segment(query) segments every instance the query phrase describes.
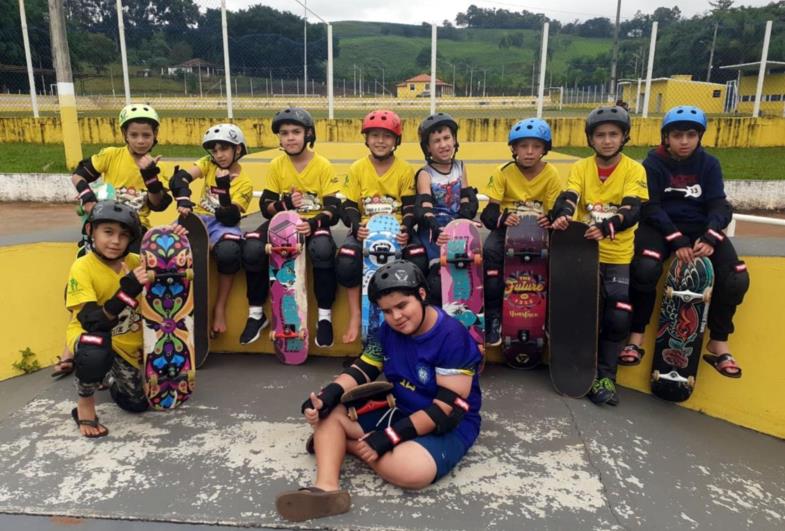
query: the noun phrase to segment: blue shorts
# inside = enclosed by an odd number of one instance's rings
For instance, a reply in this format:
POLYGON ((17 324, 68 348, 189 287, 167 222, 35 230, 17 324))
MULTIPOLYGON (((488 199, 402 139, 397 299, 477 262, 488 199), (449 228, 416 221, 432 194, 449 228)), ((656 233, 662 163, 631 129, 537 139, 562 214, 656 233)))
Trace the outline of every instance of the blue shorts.
POLYGON ((243 233, 239 226, 229 227, 222 224, 213 215, 198 214, 198 216, 205 224, 207 229, 209 242, 211 247, 215 245, 224 234, 233 234, 242 237, 243 233))
MULTIPOLYGON (((429 453, 436 463, 437 469, 436 475, 432 482, 439 480, 453 469, 466 453, 468 449, 461 438, 454 430, 445 434, 439 435, 430 434, 417 437, 412 441, 419 444, 429 453)), ((385 416, 389 409, 383 408, 365 414, 359 417, 358 421, 365 433, 385 428, 405 416, 397 407, 391 415, 385 416)))

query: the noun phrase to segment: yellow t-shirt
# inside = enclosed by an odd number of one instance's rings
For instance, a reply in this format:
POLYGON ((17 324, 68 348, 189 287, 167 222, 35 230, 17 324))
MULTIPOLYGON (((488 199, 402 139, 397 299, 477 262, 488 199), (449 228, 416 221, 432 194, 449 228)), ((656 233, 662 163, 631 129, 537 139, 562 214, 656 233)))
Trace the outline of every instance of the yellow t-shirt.
MULTIPOLYGON (((216 187, 216 174, 219 167, 211 161, 211 157, 208 155, 198 160, 195 164, 200 170, 205 180, 201 196, 194 208, 195 213, 203 215, 215 215, 215 209, 219 206, 219 195, 213 191, 216 187)), ((239 174, 231 180, 229 189, 231 202, 238 206, 243 213, 246 212, 253 196, 253 186, 250 179, 241 167, 239 174)))
POLYGON ((369 157, 367 156, 356 161, 351 165, 345 181, 344 193, 348 199, 359 204, 363 222, 373 214, 383 213, 395 215, 401 221, 401 213, 402 197, 416 195, 414 180, 415 173, 413 167, 396 156, 392 165, 382 176, 378 175, 369 157))
POLYGON ((561 178, 555 166, 546 162, 542 171, 531 180, 527 179, 513 160, 498 167, 489 180, 487 187, 487 193, 490 199, 500 202, 501 211, 520 212, 530 212, 537 215, 541 215, 550 211, 562 189, 561 178))
POLYGON ((147 192, 140 170, 127 147, 107 147, 91 157, 91 162, 94 168, 101 173, 104 182, 110 184, 114 187, 117 201, 128 205, 138 212, 140 220, 144 227, 150 227, 149 219, 150 209, 147 203, 147 192))
MULTIPOLYGON (((66 331, 66 344, 73 349, 79 336, 85 332, 77 318, 78 313, 83 305, 92 301, 102 306, 116 293, 120 286, 120 279, 125 273, 117 273, 93 253, 89 253, 74 262, 70 270, 66 296, 66 308, 72 312, 66 331)), ((118 322, 111 331, 113 350, 134 366, 139 368, 143 338, 141 314, 137 310, 126 307, 118 317, 118 322)), ((124 261, 129 271, 140 265, 140 256, 131 252, 124 261)))
MULTIPOLYGON (((648 193, 646 172, 641 164, 623 154, 617 166, 604 182, 600 180, 595 157, 590 157, 579 160, 571 168, 566 188, 580 195, 574 219, 589 224, 598 223, 616 214, 624 197, 637 197, 644 201, 648 200, 648 193)), ((599 242, 600 262, 611 264, 630 264, 634 253, 634 234, 638 224, 617 234, 614 240, 606 238, 599 242)))
POLYGON ((267 175, 265 189, 280 195, 291 193, 293 187, 303 195, 303 205, 297 210, 303 219, 313 218, 323 210, 322 197, 336 195, 340 190, 340 182, 330 161, 325 157, 315 153, 302 172, 298 172, 288 155, 283 153, 271 161, 269 170, 267 175))

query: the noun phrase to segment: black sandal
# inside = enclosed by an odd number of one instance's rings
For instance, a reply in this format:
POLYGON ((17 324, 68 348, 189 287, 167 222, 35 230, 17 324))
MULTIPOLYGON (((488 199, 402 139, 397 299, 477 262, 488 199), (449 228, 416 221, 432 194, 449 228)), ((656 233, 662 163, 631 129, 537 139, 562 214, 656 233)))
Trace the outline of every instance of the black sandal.
POLYGON ((289 521, 301 521, 346 513, 351 509, 351 500, 349 494, 346 490, 325 491, 316 487, 307 487, 294 491, 285 492, 276 496, 276 508, 281 517, 289 521))
MULTIPOLYGON (((89 438, 99 438, 104 437, 108 435, 109 431, 105 426, 99 423, 98 415, 94 420, 87 420, 79 419, 78 414, 78 409, 73 407, 71 414, 78 428, 82 426, 88 426, 97 429, 103 429, 104 431, 94 435, 83 435, 84 437, 89 438)), ((80 433, 81 435, 81 428, 80 433)))
POLYGON ((70 374, 74 372, 74 358, 63 358, 60 356, 58 356, 58 360, 54 367, 54 371, 51 375, 51 377, 59 380, 70 374))
POLYGON ((624 366, 636 366, 640 363, 645 354, 645 350, 637 345, 630 343, 623 348, 618 357, 618 364, 624 366))
POLYGON ((742 369, 737 364, 733 356, 729 353, 725 353, 720 355, 710 354, 704 354, 702 359, 711 365, 722 375, 729 378, 740 378, 742 374, 742 369))

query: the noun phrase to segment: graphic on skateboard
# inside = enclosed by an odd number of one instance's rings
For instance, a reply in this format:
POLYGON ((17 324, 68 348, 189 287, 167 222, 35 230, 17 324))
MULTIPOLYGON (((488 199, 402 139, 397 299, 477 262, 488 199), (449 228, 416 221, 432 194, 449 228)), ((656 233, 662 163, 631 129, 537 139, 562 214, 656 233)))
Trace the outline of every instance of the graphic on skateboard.
POLYGON ((207 229, 201 218, 192 213, 187 216, 179 218, 179 222, 188 232, 187 237, 192 251, 194 277, 193 281, 194 315, 194 340, 196 367, 200 368, 208 357, 210 345, 210 310, 209 271, 210 250, 207 229))
POLYGON ((141 312, 144 321, 143 338, 142 381, 145 394, 152 408, 161 410, 176 408, 189 398, 194 389, 196 375, 194 339, 194 314, 192 256, 188 238, 174 233, 170 227, 156 227, 147 231, 141 243, 141 256, 148 278, 142 297, 141 312))
POLYGON ((357 420, 359 416, 383 408, 391 408, 395 407, 396 401, 392 394, 393 384, 385 381, 373 382, 360 385, 344 393, 341 398, 341 402, 346 408, 349 419, 353 421, 357 420))
POLYGON ((276 214, 270 221, 268 231, 268 242, 265 247, 265 251, 269 256, 269 278, 271 285, 272 325, 270 337, 279 360, 285 364, 295 365, 304 363, 308 355, 307 301, 304 246, 304 237, 297 232, 296 225, 302 221, 295 211, 284 211, 276 214))
POLYGON ((655 343, 655 350, 652 364, 651 387, 652 393, 663 399, 676 402, 685 401, 691 396, 695 383, 714 281, 714 271, 711 261, 704 256, 688 263, 673 259, 667 272, 655 343))
POLYGON ((383 320, 381 313, 376 305, 370 303, 367 292, 370 279, 379 267, 387 263, 401 258, 402 254, 401 247, 395 237, 400 231, 400 224, 394 216, 389 214, 376 214, 371 217, 367 224, 369 235, 363 242, 363 262, 362 301, 362 320, 361 331, 363 343, 367 340, 370 334, 374 334, 383 320))
POLYGON ((550 291, 548 315, 549 329, 548 339, 550 359, 550 374, 553 385, 558 392, 576 398, 584 396, 591 388, 596 375, 597 364, 599 284, 599 242, 583 238, 588 226, 583 223, 572 221, 564 231, 554 230, 551 235, 549 253, 549 271, 550 291))
MULTIPOLYGON (((76 212, 81 218, 82 238, 78 244, 77 258, 83 256, 91 250, 91 242, 86 232, 85 226, 89 218, 89 213, 85 211, 82 205, 76 206, 76 212)), ((97 181, 89 185, 98 201, 113 200, 117 197, 114 186, 109 183, 104 183, 101 181, 97 181)))
POLYGON ((520 221, 517 225, 507 227, 504 246, 504 293, 502 309, 502 350, 508 365, 514 368, 529 369, 537 367, 542 361, 546 339, 545 329, 547 312, 548 284, 548 232, 537 224, 538 215, 532 213, 520 214, 520 221))
POLYGON ((447 314, 455 318, 465 326, 484 353, 484 332, 485 328, 483 274, 482 263, 482 243, 478 227, 472 220, 458 219, 452 221, 445 226, 443 233, 449 238, 448 242, 440 247, 440 272, 442 291, 442 307, 447 314))

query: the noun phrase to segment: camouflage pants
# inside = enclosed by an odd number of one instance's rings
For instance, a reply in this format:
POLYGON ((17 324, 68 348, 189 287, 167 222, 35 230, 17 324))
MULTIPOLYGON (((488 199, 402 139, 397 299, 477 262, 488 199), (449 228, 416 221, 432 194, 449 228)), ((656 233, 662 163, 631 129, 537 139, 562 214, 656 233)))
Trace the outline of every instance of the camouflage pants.
POLYGON ((76 387, 80 397, 91 397, 103 382, 104 383, 115 387, 115 391, 118 392, 133 401, 146 401, 143 389, 140 369, 133 366, 120 356, 114 353, 113 365, 102 383, 86 383, 75 378, 76 387))

